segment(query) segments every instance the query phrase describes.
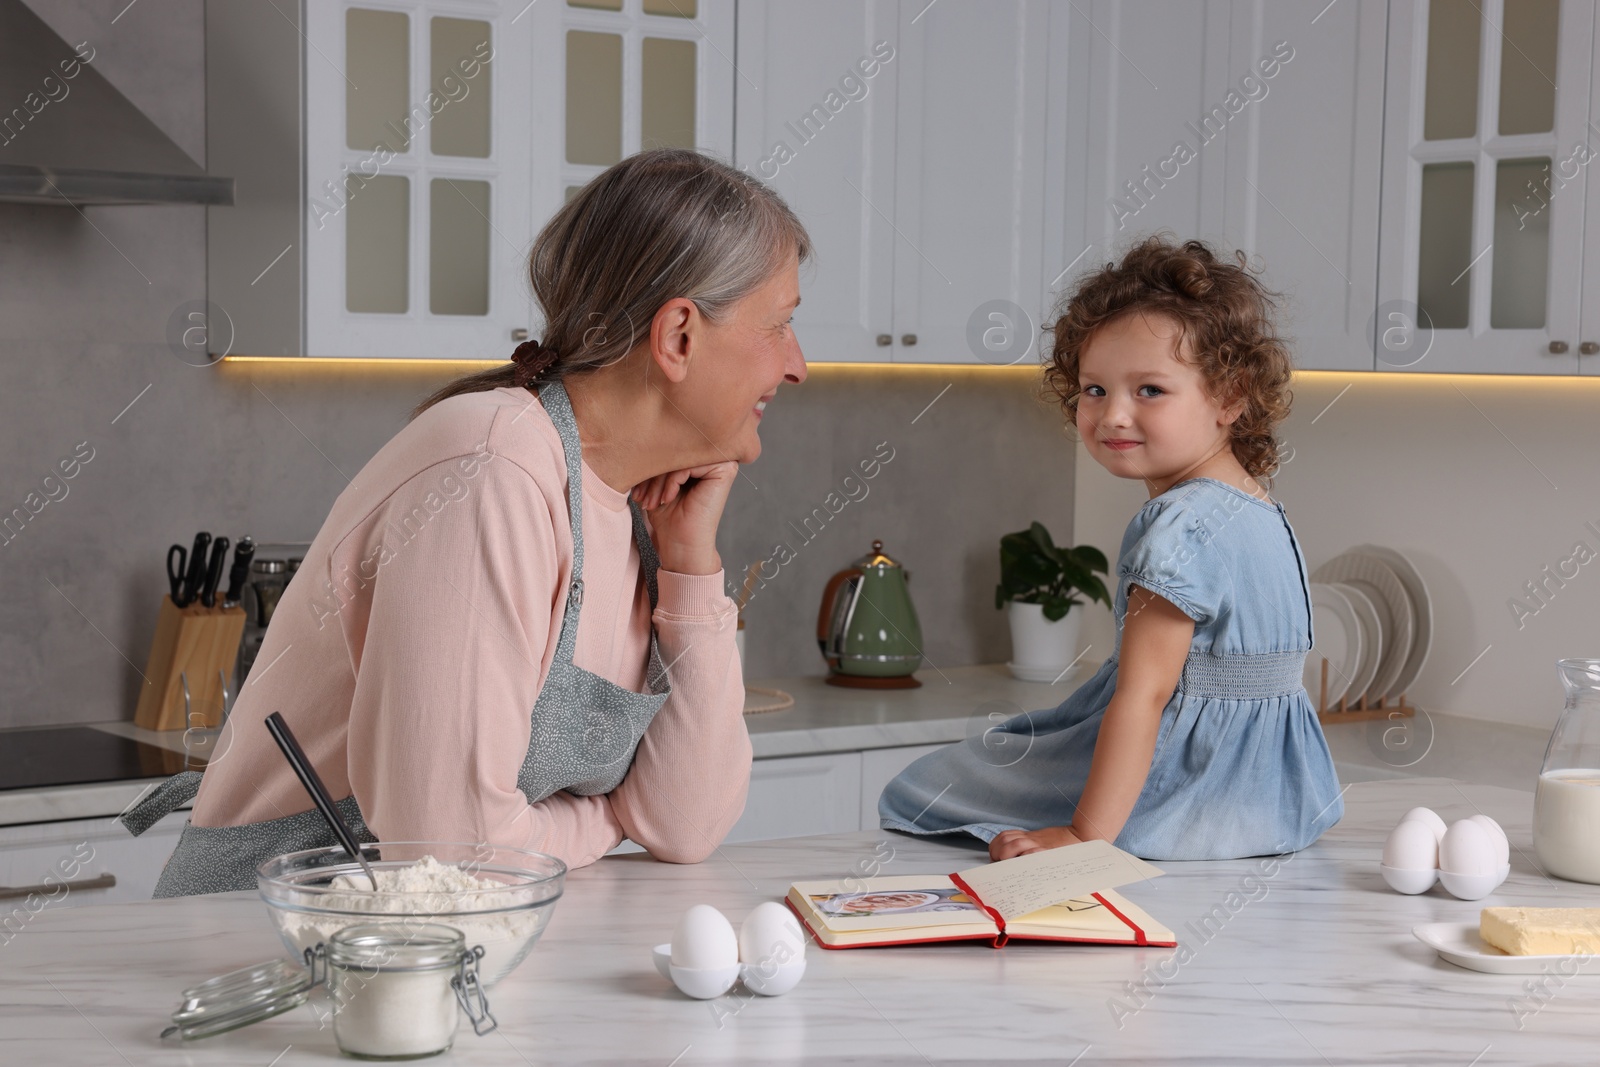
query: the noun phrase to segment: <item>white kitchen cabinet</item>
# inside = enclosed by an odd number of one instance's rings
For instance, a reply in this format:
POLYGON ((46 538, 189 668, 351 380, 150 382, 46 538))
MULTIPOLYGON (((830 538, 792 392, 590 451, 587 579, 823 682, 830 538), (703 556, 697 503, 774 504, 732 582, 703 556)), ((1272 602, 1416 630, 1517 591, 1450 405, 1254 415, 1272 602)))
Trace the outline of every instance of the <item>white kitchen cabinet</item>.
POLYGON ((1068 69, 1063 84, 1053 85, 1057 105, 1050 121, 1065 125, 1072 148, 1083 157, 1082 171, 1062 169, 1051 177, 1049 197, 1063 197, 1072 208, 1082 204, 1082 222, 1076 225, 1070 212, 1061 217, 1066 272, 1054 282, 1057 290, 1068 287, 1074 274, 1116 258, 1141 236, 1167 229, 1180 239, 1222 232, 1225 224, 1226 144, 1233 122, 1205 124, 1211 107, 1222 104, 1234 74, 1230 69, 1230 6, 1227 0, 1100 0, 1070 5, 1068 69))
POLYGON ((727 839, 732 842, 878 828, 877 801, 887 783, 914 760, 945 745, 895 747, 813 756, 758 759, 753 762, 751 784, 744 814, 727 839))
MULTIPOLYGON (((557 104, 544 122, 533 124, 534 196, 531 213, 535 231, 582 185, 619 160, 649 147, 691 147, 728 161, 733 155, 734 99, 738 76, 734 63, 734 0, 567 0, 562 4, 548 4, 532 31, 535 38, 533 100, 557 104)), ((533 16, 525 0, 511 0, 512 6, 533 16)))
POLYGON ((1600 287, 1600 259, 1585 258, 1600 220, 1584 211, 1593 125, 1600 115, 1590 83, 1595 51, 1596 3, 1589 0, 1392 0, 1388 23, 1388 59, 1378 300, 1381 314, 1377 368, 1415 371, 1562 374, 1592 371, 1600 362, 1585 356, 1585 339, 1600 353, 1600 313, 1584 319, 1583 292, 1600 287))
POLYGON ((860 829, 867 830, 879 828, 878 802, 884 789, 891 780, 914 761, 924 755, 948 747, 943 744, 867 750, 862 753, 860 805, 860 829))
POLYGON ((1179 241, 1198 236, 1226 255, 1240 248, 1261 271, 1263 283, 1286 297, 1279 328, 1291 338, 1298 368, 1371 370, 1382 128, 1384 3, 1380 0, 1328 5, 1325 0, 1104 0, 1075 7, 1067 34, 1068 71, 1052 80, 1051 95, 1063 102, 1050 121, 1066 123, 1067 142, 1082 149, 1052 164, 1049 196, 1066 204, 1050 221, 1069 271, 1055 281, 1057 291, 1070 287, 1073 275, 1115 259, 1138 239, 1165 229, 1179 241))
POLYGON ((1044 311, 1043 165, 1047 154, 1046 67, 1051 6, 1038 0, 865 0, 829 0, 801 5, 774 0, 740 0, 738 33, 739 97, 736 163, 782 192, 814 238, 815 262, 804 278, 795 325, 809 360, 835 362, 1013 363, 1037 353, 1030 341, 1044 311), (1006 307, 997 301, 1022 308, 1026 322, 1006 307))
POLYGON ((899 10, 894 218, 894 360, 901 361, 1009 365, 1037 358, 1038 327, 1047 313, 1043 218, 1048 96, 1046 90, 1050 20, 1067 15, 1065 7, 1027 0, 949 0, 932 6, 925 0, 905 0, 899 10))
POLYGON ((1297 368, 1323 370, 1372 370, 1384 97, 1383 66, 1386 0, 1357 0, 1328 6, 1327 0, 1237 0, 1230 6, 1229 95, 1209 102, 1214 116, 1238 108, 1220 142, 1226 162, 1223 247, 1244 250, 1263 271, 1263 284, 1283 295, 1279 329, 1290 338, 1297 368))
POLYGON ((823 755, 755 760, 752 766, 751 780, 745 812, 726 839, 729 843, 858 830, 860 826, 860 803, 862 756, 859 751, 823 755))
POLYGON ((451 4, 326 0, 306 5, 305 248, 307 354, 337 356, 487 357, 509 353, 511 330, 528 325, 529 306, 521 290, 529 224, 528 185, 530 137, 526 128, 532 54, 550 46, 531 35, 535 18, 512 21, 519 5, 491 0, 451 4))
POLYGON ((207 162, 214 172, 238 174, 235 205, 208 213, 208 295, 203 332, 209 354, 506 359, 515 343, 542 329, 526 275, 533 236, 572 192, 609 165, 646 147, 684 144, 727 158, 733 153, 733 0, 447 0, 304 0, 286 5, 243 0, 207 0, 207 162))
POLYGON ((185 810, 169 814, 137 839, 109 818, 0 827, 0 924, 10 930, 18 913, 30 911, 28 891, 37 894, 31 907, 37 911, 40 899, 49 900, 43 910, 91 904, 150 900, 160 875, 190 814, 185 810), (104 885, 107 875, 115 884, 104 885))
POLYGON ((772 0, 739 0, 736 165, 774 187, 805 224, 814 245, 813 260, 802 276, 802 303, 793 317, 796 332, 809 361, 882 361, 891 357, 894 235, 895 115, 901 51, 897 44, 897 0, 809 0, 804 5, 772 0))

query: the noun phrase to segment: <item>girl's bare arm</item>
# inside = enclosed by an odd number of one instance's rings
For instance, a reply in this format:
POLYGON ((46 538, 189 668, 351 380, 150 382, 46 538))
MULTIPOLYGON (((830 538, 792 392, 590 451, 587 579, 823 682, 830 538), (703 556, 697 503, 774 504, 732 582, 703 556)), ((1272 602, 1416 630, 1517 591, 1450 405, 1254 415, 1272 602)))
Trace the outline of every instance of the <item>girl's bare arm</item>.
POLYGON ((1087 781, 1071 826, 1001 832, 990 844, 991 858, 998 860, 1095 838, 1114 841, 1131 813, 1149 773, 1162 713, 1176 688, 1193 638, 1194 622, 1167 599, 1135 585, 1130 587, 1123 633, 1116 690, 1104 714, 1087 781))

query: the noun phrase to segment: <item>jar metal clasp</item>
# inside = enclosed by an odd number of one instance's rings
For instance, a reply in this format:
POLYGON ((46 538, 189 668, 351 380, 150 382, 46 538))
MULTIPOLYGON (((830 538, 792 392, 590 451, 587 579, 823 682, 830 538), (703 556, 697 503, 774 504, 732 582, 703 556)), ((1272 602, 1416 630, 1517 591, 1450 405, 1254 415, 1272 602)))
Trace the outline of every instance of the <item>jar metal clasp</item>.
POLYGON ((478 945, 464 951, 458 966, 458 972, 450 981, 461 1008, 472 1023, 475 1034, 481 1037, 497 1029, 497 1022, 490 1012, 486 994, 479 977, 479 962, 485 953, 483 946, 478 945))

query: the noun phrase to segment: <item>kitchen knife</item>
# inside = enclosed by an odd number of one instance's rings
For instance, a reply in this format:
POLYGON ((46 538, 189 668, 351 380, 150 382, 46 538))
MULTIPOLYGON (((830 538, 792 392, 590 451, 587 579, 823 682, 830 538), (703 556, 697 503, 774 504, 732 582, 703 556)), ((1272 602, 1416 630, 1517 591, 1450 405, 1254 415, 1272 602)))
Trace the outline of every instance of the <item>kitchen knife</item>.
POLYGON ((255 549, 255 545, 252 538, 247 535, 240 539, 235 550, 234 560, 228 575, 228 585, 223 600, 224 607, 231 607, 240 604, 244 587, 247 582, 255 549))
POLYGON ((179 607, 186 607, 193 603, 199 593, 205 577, 207 563, 206 552, 211 540, 210 532, 202 531, 196 534, 189 556, 187 572, 181 593, 182 597, 179 607))
POLYGON ((213 608, 216 603, 216 592, 220 582, 230 542, 226 536, 219 536, 214 541, 211 550, 211 554, 201 595, 201 603, 207 608, 213 608))
POLYGON ((170 590, 170 595, 175 607, 182 607, 180 600, 185 578, 187 554, 182 545, 174 544, 169 547, 166 564, 170 590))

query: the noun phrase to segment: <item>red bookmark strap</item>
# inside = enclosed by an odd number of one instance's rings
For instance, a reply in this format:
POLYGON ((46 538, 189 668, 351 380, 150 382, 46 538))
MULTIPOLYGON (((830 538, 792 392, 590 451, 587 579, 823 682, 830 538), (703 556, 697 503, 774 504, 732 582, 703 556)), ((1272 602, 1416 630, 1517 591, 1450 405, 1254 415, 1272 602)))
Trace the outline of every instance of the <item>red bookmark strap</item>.
POLYGON ((1146 945, 1150 944, 1144 931, 1136 924, 1112 905, 1100 893, 1093 893, 1092 897, 1119 919, 1134 932, 1136 945, 1146 945))
POLYGON ((994 947, 1002 947, 1008 939, 1005 919, 999 912, 988 906, 959 874, 950 874, 950 878, 952 883, 973 901, 995 924, 999 932, 994 947))

